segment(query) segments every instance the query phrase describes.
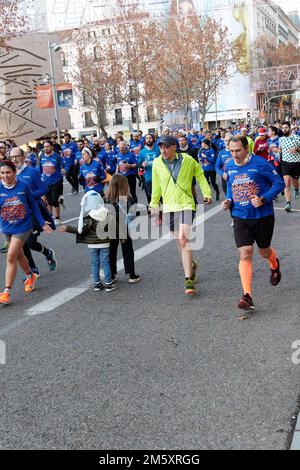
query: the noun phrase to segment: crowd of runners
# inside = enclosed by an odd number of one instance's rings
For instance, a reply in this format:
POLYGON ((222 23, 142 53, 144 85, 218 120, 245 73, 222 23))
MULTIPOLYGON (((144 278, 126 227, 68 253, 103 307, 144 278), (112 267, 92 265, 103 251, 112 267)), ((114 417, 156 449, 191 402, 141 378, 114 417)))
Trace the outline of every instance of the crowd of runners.
POLYGON ((216 130, 192 131, 164 129, 161 136, 134 132, 128 142, 120 132, 108 138, 95 135, 75 141, 69 133, 65 133, 61 147, 55 137, 36 141, 35 146, 17 147, 12 140, 0 141, 0 230, 4 237, 4 244, 0 251, 6 258, 5 289, 0 295, 0 305, 11 304, 11 294, 19 265, 24 273, 24 291, 31 294, 40 275, 35 259, 37 253, 41 253, 51 272, 57 269, 56 253, 38 240, 42 233, 50 234, 55 230, 76 235, 76 243, 87 245, 95 291, 113 292, 117 286, 117 253, 120 244, 129 283, 133 284, 142 280, 135 270, 134 250, 130 232, 130 208, 138 202, 137 184, 145 191, 148 213, 158 225, 164 220, 176 240, 182 261, 185 281, 185 294, 192 295, 196 293, 197 266, 190 243, 191 232, 199 203, 210 204, 221 199, 221 190, 224 194, 223 209, 230 211, 236 244, 240 255, 239 269, 243 291, 238 307, 244 310, 254 309, 252 294, 252 261, 255 242, 260 254, 269 263, 271 284, 276 287, 281 281, 280 264, 272 242, 275 221, 273 204, 277 202, 280 194, 285 197, 285 211, 291 213, 293 198, 299 199, 300 153, 300 129, 288 121, 268 126, 242 126, 216 130), (83 190, 84 194, 78 205, 79 219, 77 227, 63 225, 60 212, 64 206, 64 177, 69 182, 75 197, 83 190), (115 229, 113 238, 107 228, 113 219, 115 229), (198 182, 203 200, 199 201, 196 188, 198 182), (100 278, 100 267, 104 272, 104 284, 100 278), (121 220, 125 220, 126 234, 122 228, 121 220))

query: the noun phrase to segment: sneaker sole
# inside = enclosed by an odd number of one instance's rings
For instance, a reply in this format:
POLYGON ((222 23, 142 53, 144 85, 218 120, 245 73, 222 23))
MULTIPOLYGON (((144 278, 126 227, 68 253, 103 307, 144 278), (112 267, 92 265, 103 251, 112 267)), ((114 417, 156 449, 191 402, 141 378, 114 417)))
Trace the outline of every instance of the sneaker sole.
POLYGON ((137 279, 139 280, 129 280, 129 284, 135 284, 141 281, 141 279, 137 279))
POLYGON ((11 301, 7 302, 0 302, 0 305, 5 306, 7 306, 11 304, 11 301))

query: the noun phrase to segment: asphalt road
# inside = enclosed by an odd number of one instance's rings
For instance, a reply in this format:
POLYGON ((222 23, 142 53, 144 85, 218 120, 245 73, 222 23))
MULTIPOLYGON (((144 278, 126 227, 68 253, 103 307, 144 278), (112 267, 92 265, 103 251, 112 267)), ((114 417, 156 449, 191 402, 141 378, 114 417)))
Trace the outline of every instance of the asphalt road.
MULTIPOLYGON (((276 205, 277 224, 274 243, 282 263, 283 279, 280 287, 272 288, 269 282, 269 267, 263 259, 255 258, 254 300, 257 309, 248 320, 240 322, 236 304, 242 293, 237 268, 238 261, 228 214, 217 212, 205 223, 205 246, 195 255, 200 264, 199 294, 193 299, 185 299, 183 274, 174 242, 166 243, 145 256, 141 250, 136 271, 143 277, 140 284, 130 286, 122 272, 119 277, 118 290, 112 293, 96 293, 86 287, 90 277, 86 248, 76 245, 72 235, 56 233, 44 238, 46 244, 55 249, 59 263, 57 271, 50 274, 42 256, 35 255, 42 274, 36 291, 26 297, 22 290, 21 279, 19 275, 11 306, 0 309, 0 339, 6 343, 6 365, 0 365, 1 406, 0 411, 0 449, 286 449, 289 445, 298 402, 300 379, 299 367, 292 364, 292 343, 300 338, 299 305, 299 285, 300 267, 299 234, 300 212, 285 214, 282 202, 276 205)), ((63 216, 64 221, 75 218, 79 215, 79 197, 66 196, 67 208, 63 216)), ((1 283, 4 279, 5 256, 0 255, 1 283)), ((136 242, 136 250, 140 250, 150 241, 136 242)))

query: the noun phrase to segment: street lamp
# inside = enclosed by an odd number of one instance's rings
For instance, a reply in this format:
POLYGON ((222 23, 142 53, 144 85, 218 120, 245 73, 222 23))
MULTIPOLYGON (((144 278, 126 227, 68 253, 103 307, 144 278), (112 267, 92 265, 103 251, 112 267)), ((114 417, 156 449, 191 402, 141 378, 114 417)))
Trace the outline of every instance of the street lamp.
POLYGON ((57 45, 56 43, 52 43, 49 39, 48 42, 49 55, 50 67, 50 71, 51 75, 49 77, 50 81, 51 79, 52 86, 52 90, 54 106, 54 112, 55 118, 54 123, 57 134, 58 144, 61 145, 60 130, 59 126, 58 111, 58 107, 56 89, 53 60, 52 51, 57 52, 61 51, 61 46, 57 45))

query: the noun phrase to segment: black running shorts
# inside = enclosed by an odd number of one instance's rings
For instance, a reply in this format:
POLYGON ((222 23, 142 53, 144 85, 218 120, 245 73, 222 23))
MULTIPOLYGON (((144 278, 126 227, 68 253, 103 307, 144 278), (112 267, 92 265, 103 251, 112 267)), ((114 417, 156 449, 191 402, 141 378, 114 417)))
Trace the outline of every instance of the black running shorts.
POLYGON ((61 181, 55 184, 51 185, 48 186, 48 193, 46 196, 47 201, 50 206, 57 208, 59 207, 59 199, 63 194, 63 180, 61 180, 61 181))
POLYGON ((292 178, 299 179, 300 175, 300 162, 296 163, 290 163, 282 161, 282 175, 285 176, 291 176, 292 178))
POLYGON ((264 249, 269 248, 271 244, 274 231, 275 218, 273 215, 265 218, 257 219, 246 219, 234 218, 234 231, 235 241, 238 249, 245 246, 253 246, 256 241, 258 248, 264 249))
POLYGON ((179 230, 180 225, 191 225, 192 227, 195 218, 196 212, 191 210, 187 210, 183 211, 170 213, 165 214, 165 218, 168 223, 169 221, 170 232, 178 232, 179 230))

